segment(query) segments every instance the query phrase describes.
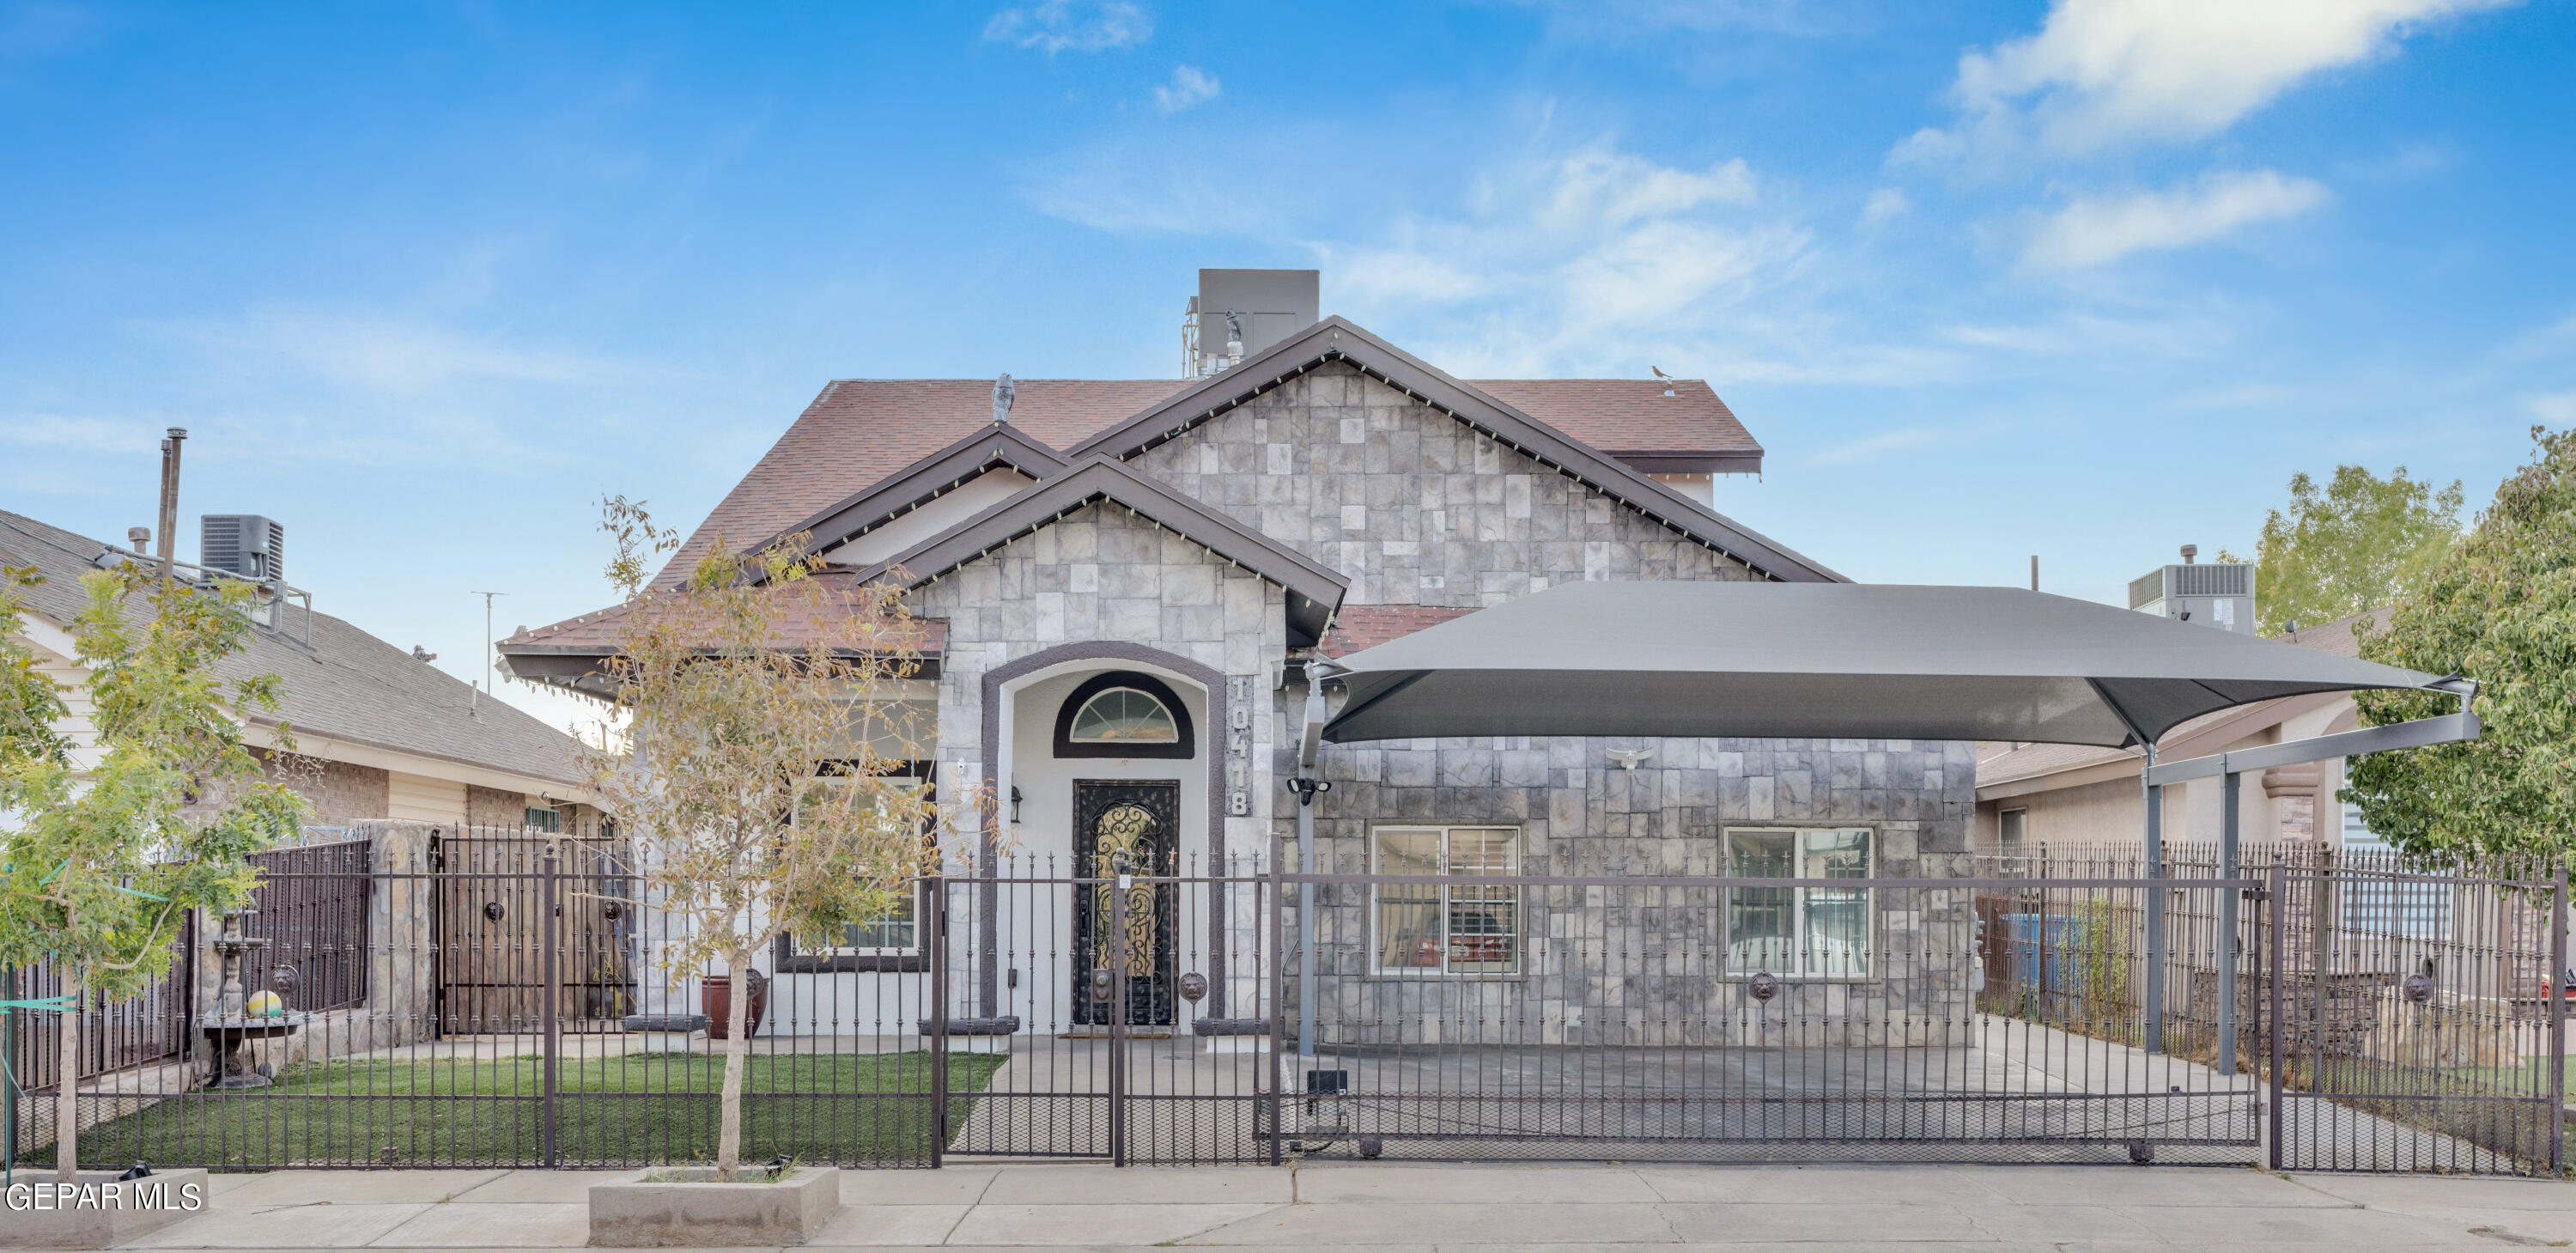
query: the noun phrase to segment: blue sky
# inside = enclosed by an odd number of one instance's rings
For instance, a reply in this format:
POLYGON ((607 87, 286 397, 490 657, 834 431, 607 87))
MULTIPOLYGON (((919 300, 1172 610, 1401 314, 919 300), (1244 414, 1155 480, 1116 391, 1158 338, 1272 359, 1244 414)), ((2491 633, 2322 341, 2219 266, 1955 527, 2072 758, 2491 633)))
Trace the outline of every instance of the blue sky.
MULTIPOLYGON (((604 604, 594 500, 623 491, 692 526, 830 377, 1174 375, 1180 311, 1199 266, 1320 266, 1326 304, 1462 375, 1706 376, 1771 450, 1765 477, 1721 481, 1720 509, 1863 580, 2018 584, 2036 552, 2049 589, 2104 600, 2186 542, 2247 549, 2290 474, 2350 462, 2465 480, 2476 502, 2523 456, 2531 423, 2576 423, 2575 7, 2453 0, 2061 0, 2056 4, 1661 2, 1321 6, 1022 3, 993 6, 104 6, 0 0, 0 505, 110 539, 151 518, 158 431, 191 429, 184 512, 262 511, 287 523, 291 573, 326 608, 479 678, 482 589, 502 590, 501 630, 604 604)), ((504 692, 560 721, 560 703, 504 692)))

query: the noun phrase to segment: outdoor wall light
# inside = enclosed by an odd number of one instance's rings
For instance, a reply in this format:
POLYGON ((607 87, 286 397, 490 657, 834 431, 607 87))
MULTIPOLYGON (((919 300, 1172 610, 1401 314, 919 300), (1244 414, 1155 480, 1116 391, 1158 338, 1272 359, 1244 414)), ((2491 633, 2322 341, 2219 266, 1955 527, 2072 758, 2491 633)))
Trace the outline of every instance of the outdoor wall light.
POLYGON ((1011 808, 1010 821, 1015 824, 1020 822, 1021 818, 1023 798, 1020 790, 1014 783, 1009 792, 1009 801, 1011 808))

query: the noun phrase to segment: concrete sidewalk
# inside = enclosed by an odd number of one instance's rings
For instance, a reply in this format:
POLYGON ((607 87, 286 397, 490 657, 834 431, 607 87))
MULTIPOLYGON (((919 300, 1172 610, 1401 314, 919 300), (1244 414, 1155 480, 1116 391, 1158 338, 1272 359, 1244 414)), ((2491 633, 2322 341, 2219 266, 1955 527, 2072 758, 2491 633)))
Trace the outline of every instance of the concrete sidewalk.
MULTIPOLYGON (((2244 1169, 2147 1167, 1434 1165, 1354 1163, 1277 1168, 1115 1169, 1094 1165, 966 1166, 933 1171, 844 1172, 846 1211, 808 1248, 1252 1246, 1392 1250, 1510 1246, 1572 1253, 1625 1246, 1913 1249, 1957 1244, 1988 1249, 2496 1249, 2576 1243, 2576 1188, 2551 1182, 2420 1177, 2274 1176, 2244 1169)), ((584 1246, 588 1184, 636 1173, 528 1171, 292 1171, 216 1177, 215 1207, 128 1247, 256 1249, 438 1248, 542 1249, 584 1246)))

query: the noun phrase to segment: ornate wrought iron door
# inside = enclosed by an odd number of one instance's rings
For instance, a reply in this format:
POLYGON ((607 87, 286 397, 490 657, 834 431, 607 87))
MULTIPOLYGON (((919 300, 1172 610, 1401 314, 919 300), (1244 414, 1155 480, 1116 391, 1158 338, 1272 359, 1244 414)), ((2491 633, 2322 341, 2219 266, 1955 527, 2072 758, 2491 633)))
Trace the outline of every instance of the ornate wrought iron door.
MULTIPOLYGON (((1139 876, 1174 875, 1180 786, 1174 781, 1075 781, 1075 876, 1110 881, 1076 887, 1072 976, 1075 988, 1087 987, 1092 969, 1118 966, 1126 978, 1126 1026, 1168 1026, 1174 1024, 1176 896, 1172 884, 1134 883, 1124 889, 1123 935, 1108 935, 1112 893, 1122 892, 1114 881, 1120 871, 1139 876)), ((1107 1025, 1106 1006, 1080 995, 1075 1002, 1074 1022, 1086 1025, 1107 1025)))

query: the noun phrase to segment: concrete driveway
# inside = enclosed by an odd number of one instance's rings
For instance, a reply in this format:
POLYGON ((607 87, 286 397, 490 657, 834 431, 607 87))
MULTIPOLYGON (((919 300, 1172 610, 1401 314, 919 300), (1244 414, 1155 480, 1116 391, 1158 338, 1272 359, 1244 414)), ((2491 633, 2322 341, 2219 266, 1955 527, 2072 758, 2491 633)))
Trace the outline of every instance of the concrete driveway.
MULTIPOLYGON (((1278 1249, 1365 1246, 1381 1251, 1512 1247, 1563 1251, 1656 1247, 1915 1249, 1954 1245, 1993 1249, 2500 1249, 2576 1243, 2576 1188, 2555 1182, 2428 1177, 2276 1176, 2239 1168, 1988 1166, 1432 1165, 1375 1162, 1270 1168, 1116 1169, 1094 1165, 1015 1165, 844 1173, 845 1212, 809 1248, 1259 1246, 1278 1249)), ((214 1207, 127 1247, 253 1249, 552 1249, 585 1245, 587 1185, 616 1173, 529 1171, 278 1172, 217 1177, 214 1207)))

